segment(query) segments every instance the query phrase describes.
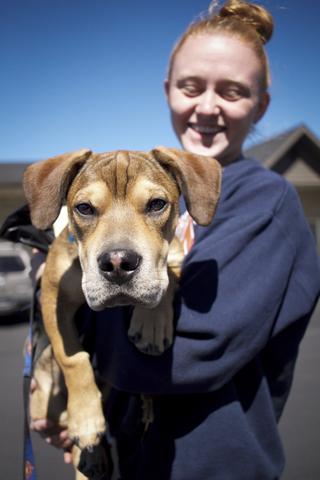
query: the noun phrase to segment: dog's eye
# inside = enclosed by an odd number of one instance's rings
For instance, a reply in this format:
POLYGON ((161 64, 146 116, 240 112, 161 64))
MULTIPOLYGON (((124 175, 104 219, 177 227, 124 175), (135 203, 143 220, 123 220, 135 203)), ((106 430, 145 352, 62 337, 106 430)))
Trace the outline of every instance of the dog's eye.
POLYGON ((147 212, 151 212, 149 213, 156 212, 160 212, 166 207, 167 203, 165 200, 159 198, 155 198, 155 199, 150 200, 147 205, 147 212))
POLYGON ((88 203, 80 203, 75 206, 75 210, 82 215, 85 216, 93 215, 94 213, 94 208, 88 203))

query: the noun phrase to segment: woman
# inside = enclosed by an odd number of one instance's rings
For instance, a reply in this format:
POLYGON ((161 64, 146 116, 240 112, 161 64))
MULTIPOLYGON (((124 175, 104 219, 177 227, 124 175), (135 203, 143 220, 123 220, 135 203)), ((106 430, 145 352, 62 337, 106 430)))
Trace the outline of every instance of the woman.
POLYGON ((284 467, 284 457, 277 425, 289 392, 299 345, 319 294, 320 272, 314 241, 305 220, 295 191, 282 177, 264 169, 257 161, 243 157, 242 148, 246 136, 266 111, 269 101, 269 69, 263 46, 272 35, 272 18, 264 8, 237 0, 226 2, 218 13, 212 12, 204 19, 190 26, 175 47, 170 62, 165 88, 174 129, 184 149, 217 158, 224 167, 221 199, 215 218, 209 227, 195 227, 195 243, 185 260, 180 291, 175 305, 177 318, 176 337, 173 347, 160 357, 149 357, 138 352, 127 338, 127 309, 115 309, 106 321, 104 313, 96 314, 96 367, 114 388, 106 409, 112 433, 117 441, 121 479, 126 480, 234 480, 273 480, 280 477, 284 467), (149 395, 149 421, 143 422, 141 394, 149 395))

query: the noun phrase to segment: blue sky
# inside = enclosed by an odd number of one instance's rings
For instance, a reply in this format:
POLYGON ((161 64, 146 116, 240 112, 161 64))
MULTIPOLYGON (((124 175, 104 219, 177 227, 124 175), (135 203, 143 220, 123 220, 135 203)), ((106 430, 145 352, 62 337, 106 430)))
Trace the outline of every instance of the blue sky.
MULTIPOLYGON (((190 21, 207 8, 208 0, 0 0, 0 97, 0 161, 23 161, 36 160, 87 146, 96 152, 122 148, 148 150, 156 145, 179 146, 170 126, 168 110, 163 93, 163 81, 171 48, 190 21)), ((313 0, 267 0, 259 2, 270 10, 275 20, 275 33, 267 48, 270 58, 272 77, 272 102, 266 116, 259 124, 251 141, 258 142, 303 122, 320 138, 320 71, 319 38, 320 4, 313 0)))

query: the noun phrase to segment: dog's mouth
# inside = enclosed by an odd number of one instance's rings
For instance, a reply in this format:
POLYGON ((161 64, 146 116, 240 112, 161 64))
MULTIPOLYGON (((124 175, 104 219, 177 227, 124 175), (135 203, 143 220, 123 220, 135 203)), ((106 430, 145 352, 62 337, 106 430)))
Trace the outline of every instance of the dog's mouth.
POLYGON ((95 282, 87 281, 83 278, 82 288, 89 306, 92 310, 99 311, 108 308, 120 306, 134 306, 138 305, 143 306, 146 308, 155 308, 159 303, 167 287, 167 279, 163 279, 162 281, 149 281, 147 285, 145 282, 138 283, 130 282, 121 285, 111 284, 104 282, 95 282))
POLYGON ((130 295, 120 294, 109 298, 100 304, 94 301, 92 302, 93 299, 86 298, 90 307, 94 310, 99 311, 108 308, 123 306, 135 306, 139 305, 148 308, 155 308, 159 302, 158 298, 142 301, 141 298, 137 298, 130 295))
POLYGON ((151 309, 156 307, 159 303, 161 299, 161 295, 151 296, 152 297, 142 299, 141 297, 138 298, 134 296, 125 294, 119 294, 105 298, 100 298, 90 294, 86 295, 86 299, 89 306, 92 310, 99 311, 103 310, 107 308, 117 307, 124 306, 135 306, 139 305, 151 309))

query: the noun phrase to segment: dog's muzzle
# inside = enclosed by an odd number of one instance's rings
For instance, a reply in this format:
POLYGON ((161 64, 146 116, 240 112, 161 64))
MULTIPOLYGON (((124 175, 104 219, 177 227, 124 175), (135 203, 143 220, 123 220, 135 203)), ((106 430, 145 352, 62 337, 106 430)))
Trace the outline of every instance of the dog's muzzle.
POLYGON ((132 250, 120 249, 105 252, 98 257, 97 261, 99 270, 102 276, 106 278, 109 282, 120 285, 130 280, 138 271, 142 258, 138 253, 132 250))
POLYGON ((83 273, 82 278, 82 288, 88 304, 92 310, 99 311, 109 307, 129 305, 143 305, 147 308, 154 308, 160 301, 168 285, 168 278, 166 265, 162 265, 158 268, 149 252, 143 253, 138 251, 134 248, 127 248, 123 247, 116 248, 106 248, 98 253, 89 256, 85 258, 85 262, 80 258, 83 273))

